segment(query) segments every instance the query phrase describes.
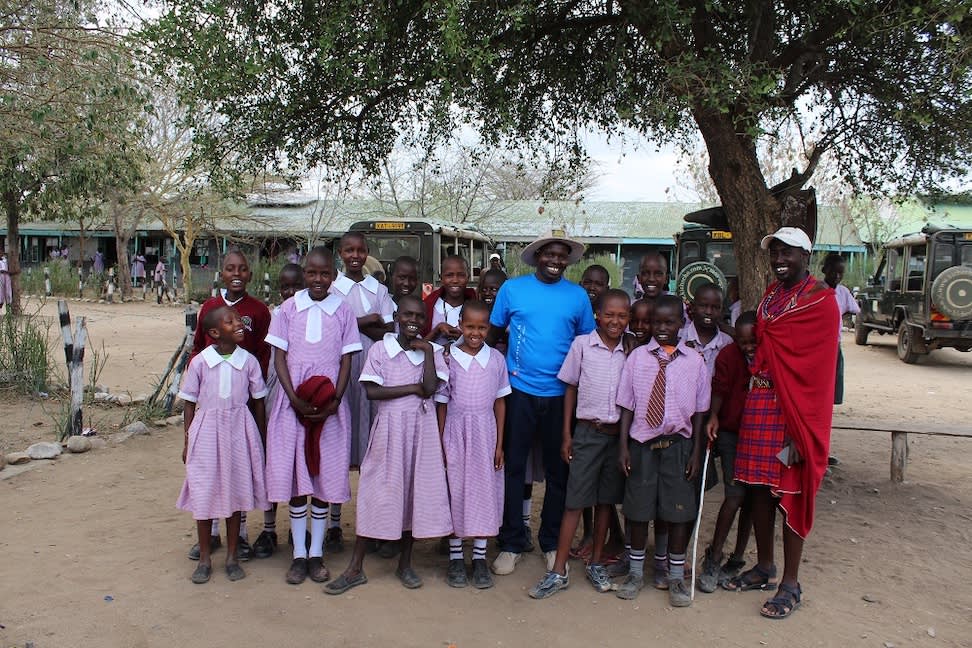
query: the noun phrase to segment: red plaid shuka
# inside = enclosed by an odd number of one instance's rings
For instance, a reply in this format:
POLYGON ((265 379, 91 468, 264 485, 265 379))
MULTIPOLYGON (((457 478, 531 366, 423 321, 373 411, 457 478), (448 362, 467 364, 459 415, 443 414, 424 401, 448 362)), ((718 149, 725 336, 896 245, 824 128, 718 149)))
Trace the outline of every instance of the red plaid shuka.
POLYGON ((774 388, 753 387, 747 395, 740 430, 735 463, 735 479, 750 485, 760 485, 778 489, 781 483, 783 465, 777 456, 785 443, 785 419, 778 403, 774 388))

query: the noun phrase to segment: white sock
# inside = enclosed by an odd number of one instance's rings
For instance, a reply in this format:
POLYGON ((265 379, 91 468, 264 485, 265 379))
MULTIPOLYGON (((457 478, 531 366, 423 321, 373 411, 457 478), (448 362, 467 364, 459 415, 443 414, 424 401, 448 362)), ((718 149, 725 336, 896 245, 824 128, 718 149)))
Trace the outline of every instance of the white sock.
POLYGON ((531 518, 532 508, 532 498, 528 498, 523 500, 522 509, 522 515, 523 521, 525 525, 529 526, 531 518))
POLYGON ((306 538, 307 524, 307 504, 294 507, 290 507, 290 525, 293 541, 293 555, 294 559, 301 558, 307 558, 306 538))
POLYGON ((321 507, 311 504, 311 544, 309 552, 309 557, 322 557, 325 533, 328 514, 328 506, 321 507))
POLYGON ((240 524, 239 537, 243 539, 248 541, 248 535, 246 523, 247 519, 247 511, 240 511, 240 524))
POLYGON ((486 560, 486 554, 487 538, 475 538, 473 541, 473 560, 486 560))
POLYGON ((329 519, 328 528, 340 528, 341 524, 341 517, 342 503, 331 503, 329 506, 329 519))
POLYGON ((449 544, 450 560, 464 560, 462 542, 462 538, 453 538, 449 537, 449 544))
POLYGON ((219 536, 220 532, 220 520, 217 518, 212 520, 211 529, 211 536, 219 536))
POLYGON ((272 504, 270 509, 264 511, 264 526, 263 530, 267 532, 276 532, 276 519, 277 503, 272 504))

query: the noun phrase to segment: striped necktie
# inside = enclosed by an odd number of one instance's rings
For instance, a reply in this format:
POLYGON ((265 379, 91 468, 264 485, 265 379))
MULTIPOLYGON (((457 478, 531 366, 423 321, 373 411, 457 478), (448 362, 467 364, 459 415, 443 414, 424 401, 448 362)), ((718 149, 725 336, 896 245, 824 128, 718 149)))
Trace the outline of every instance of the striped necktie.
POLYGON ((645 420, 650 428, 659 428, 663 424, 665 412, 665 399, 667 379, 666 372, 667 367, 680 353, 676 350, 670 358, 662 349, 655 349, 654 354, 658 364, 658 370, 652 388, 647 407, 645 420))

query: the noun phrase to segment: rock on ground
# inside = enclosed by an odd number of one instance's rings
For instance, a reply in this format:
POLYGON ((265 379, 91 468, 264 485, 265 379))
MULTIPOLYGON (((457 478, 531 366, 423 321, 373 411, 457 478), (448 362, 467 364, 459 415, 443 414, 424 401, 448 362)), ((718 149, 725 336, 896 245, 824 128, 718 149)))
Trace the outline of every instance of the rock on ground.
POLYGON ((87 438, 79 436, 71 436, 67 442, 67 448, 70 453, 81 453, 88 452, 92 447, 90 440, 87 438))
POLYGON ((13 465, 18 465, 27 463, 31 461, 31 457, 25 452, 16 452, 7 454, 5 458, 8 464, 13 465))
POLYGON ((5 467, 7 462, 5 457, 1 452, 0 455, 0 470, 3 470, 5 467))
POLYGON ((151 433, 147 425, 141 421, 136 421, 122 428, 122 432, 132 435, 147 435, 151 433))
POLYGON ((60 455, 62 451, 60 444, 51 442, 39 442, 33 444, 27 448, 26 452, 29 457, 34 460, 54 459, 60 455))
POLYGON ((103 449, 107 447, 107 442, 104 438, 98 437, 94 437, 89 439, 90 444, 92 449, 103 449))

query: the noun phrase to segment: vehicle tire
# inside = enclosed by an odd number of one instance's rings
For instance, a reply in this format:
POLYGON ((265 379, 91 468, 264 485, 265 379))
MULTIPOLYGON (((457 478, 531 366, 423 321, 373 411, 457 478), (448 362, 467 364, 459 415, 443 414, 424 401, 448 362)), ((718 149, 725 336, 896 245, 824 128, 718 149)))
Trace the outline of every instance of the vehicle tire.
POLYGON ((917 350, 914 337, 917 331, 916 327, 909 325, 905 322, 902 322, 898 329, 897 353, 900 360, 907 364, 916 364, 923 353, 917 350))
POLYGON ((931 300, 937 310, 952 319, 960 321, 972 319, 972 269, 964 266, 955 266, 946 269, 939 274, 934 281, 931 288, 931 300))
POLYGON ((862 316, 860 313, 855 316, 855 345, 864 346, 867 344, 867 340, 870 330, 862 321, 862 316))

